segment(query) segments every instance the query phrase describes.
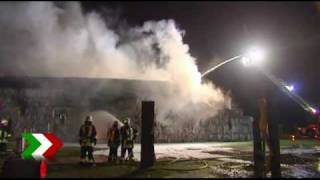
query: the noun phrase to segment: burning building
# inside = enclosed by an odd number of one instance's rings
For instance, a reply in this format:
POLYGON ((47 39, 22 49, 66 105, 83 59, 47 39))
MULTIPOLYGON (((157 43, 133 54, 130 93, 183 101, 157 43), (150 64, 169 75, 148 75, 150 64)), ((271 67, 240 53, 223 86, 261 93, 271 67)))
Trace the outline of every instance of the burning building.
POLYGON ((252 139, 252 123, 253 119, 249 116, 244 116, 241 109, 233 106, 231 109, 226 109, 222 110, 216 115, 200 121, 189 121, 185 123, 180 126, 182 128, 172 130, 171 128, 160 123, 157 127, 156 139, 161 142, 183 142, 206 141, 244 141, 252 139))
MULTIPOLYGON (((141 125, 140 113, 141 109, 141 98, 135 93, 145 91, 145 88, 151 88, 155 91, 167 86, 165 82, 151 81, 140 81, 117 79, 68 78, 1 78, 1 85, 0 94, 1 108, 0 115, 12 119, 12 126, 15 130, 15 136, 18 137, 22 131, 26 130, 36 132, 44 132, 49 131, 53 132, 65 142, 77 142, 78 130, 83 121, 85 116, 89 114, 93 115, 98 131, 98 138, 100 142, 104 142, 106 131, 113 121, 117 121, 121 122, 125 117, 130 117, 132 121, 132 125, 138 129, 141 125)), ((178 121, 180 114, 170 113, 165 117, 171 122, 156 119, 156 141, 161 142, 204 141, 247 140, 251 139, 251 122, 252 118, 244 116, 240 109, 234 108, 228 109, 220 110, 218 114, 209 118, 198 120, 178 121), (173 127, 172 123, 177 125, 173 127)), ((161 109, 157 109, 157 114, 161 113, 161 109)))

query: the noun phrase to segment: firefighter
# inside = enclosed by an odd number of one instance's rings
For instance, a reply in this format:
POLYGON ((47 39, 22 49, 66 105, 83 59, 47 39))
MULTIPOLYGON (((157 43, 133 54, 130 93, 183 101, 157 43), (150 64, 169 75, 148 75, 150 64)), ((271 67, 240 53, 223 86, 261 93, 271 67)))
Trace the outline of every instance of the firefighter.
POLYGON ((126 151, 128 151, 128 158, 126 159, 133 160, 134 155, 133 154, 134 141, 136 137, 137 131, 133 129, 129 123, 130 119, 129 118, 124 121, 124 125, 122 126, 120 130, 121 138, 121 160, 124 160, 125 158, 126 151))
POLYGON ((86 162, 86 158, 88 155, 88 159, 94 166, 95 164, 95 163, 93 155, 93 146, 96 145, 96 129, 94 125, 93 124, 93 120, 92 116, 87 116, 84 123, 80 128, 79 134, 80 138, 80 148, 81 146, 80 153, 81 153, 80 157, 81 161, 80 163, 84 163, 86 162))
POLYGON ((7 147, 8 139, 11 135, 10 133, 8 124, 8 120, 4 119, 2 119, 0 123, 0 152, 7 152, 7 147))
POLYGON ((118 122, 116 121, 115 121, 112 126, 108 131, 107 137, 108 141, 109 151, 108 161, 112 162, 116 162, 117 160, 117 156, 118 148, 120 144, 120 131, 118 126, 118 122))

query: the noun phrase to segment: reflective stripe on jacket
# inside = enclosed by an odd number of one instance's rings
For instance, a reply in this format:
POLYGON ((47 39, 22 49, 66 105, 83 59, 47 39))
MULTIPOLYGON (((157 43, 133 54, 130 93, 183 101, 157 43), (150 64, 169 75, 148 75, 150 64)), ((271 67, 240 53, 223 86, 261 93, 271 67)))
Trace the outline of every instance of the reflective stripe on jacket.
POLYGON ((133 148, 134 146, 135 133, 132 127, 122 127, 121 130, 121 140, 122 144, 121 142, 123 148, 133 148))
POLYGON ((0 143, 7 143, 8 142, 8 138, 7 140, 8 136, 8 132, 5 130, 0 129, 0 143))

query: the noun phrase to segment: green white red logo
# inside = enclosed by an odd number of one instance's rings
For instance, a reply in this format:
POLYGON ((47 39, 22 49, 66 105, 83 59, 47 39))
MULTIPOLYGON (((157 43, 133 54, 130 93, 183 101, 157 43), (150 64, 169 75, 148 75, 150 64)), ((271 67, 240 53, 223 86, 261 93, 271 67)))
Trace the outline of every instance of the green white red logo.
POLYGON ((57 151, 63 146, 63 144, 54 134, 50 133, 23 133, 22 137, 24 138, 28 146, 27 147, 22 153, 23 160, 24 159, 30 159, 32 158, 36 160, 52 160, 57 151))

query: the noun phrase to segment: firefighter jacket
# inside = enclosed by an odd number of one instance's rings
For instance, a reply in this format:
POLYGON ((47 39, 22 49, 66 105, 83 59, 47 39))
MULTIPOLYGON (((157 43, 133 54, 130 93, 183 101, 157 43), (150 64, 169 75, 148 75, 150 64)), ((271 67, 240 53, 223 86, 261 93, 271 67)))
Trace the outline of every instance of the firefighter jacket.
POLYGON ((133 148, 134 144, 134 141, 136 137, 136 134, 133 128, 131 127, 127 127, 123 126, 123 128, 122 126, 120 130, 121 136, 121 144, 123 148, 133 148))
POLYGON ((111 146, 119 146, 120 144, 120 130, 117 128, 111 127, 108 131, 107 135, 108 145, 111 146))
POLYGON ((79 135, 80 137, 80 145, 83 146, 93 146, 93 144, 96 144, 96 129, 94 125, 87 125, 85 124, 80 127, 79 135))
POLYGON ((1 126, 0 129, 0 143, 8 143, 8 139, 10 136, 9 132, 9 128, 4 126, 1 126))

